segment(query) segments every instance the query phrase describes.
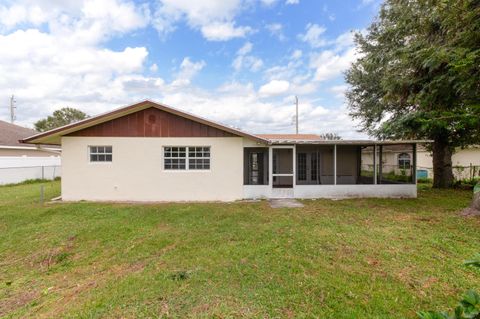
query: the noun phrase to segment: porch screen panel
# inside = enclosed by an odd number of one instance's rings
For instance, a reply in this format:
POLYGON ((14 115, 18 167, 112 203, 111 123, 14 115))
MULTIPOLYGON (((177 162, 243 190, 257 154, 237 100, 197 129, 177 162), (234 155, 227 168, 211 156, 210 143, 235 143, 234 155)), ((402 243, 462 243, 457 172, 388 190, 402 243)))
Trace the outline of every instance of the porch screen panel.
POLYGON ((268 185, 268 148, 244 148, 244 185, 268 185))
POLYGON ((374 157, 375 156, 374 149, 374 145, 368 146, 359 146, 360 158, 360 168, 358 173, 359 175, 357 182, 359 184, 374 184, 374 162, 375 164, 374 157))
POLYGON ((355 145, 337 145, 337 185, 344 185, 357 184, 359 180, 359 176, 358 172, 360 167, 360 147, 355 145))
POLYGON ((310 159, 310 179, 313 181, 317 181, 318 183, 318 179, 319 161, 319 156, 318 152, 314 152, 316 153, 312 153, 310 159))
MULTIPOLYGON (((273 174, 293 174, 293 148, 274 148, 272 151, 272 166, 273 164, 272 171, 273 174)), ((273 176, 272 184, 274 188, 291 188, 293 185, 293 176, 273 176)))
POLYGON ((326 185, 334 185, 334 146, 320 146, 318 149, 320 166, 319 177, 319 184, 326 185))
POLYGON ((415 183, 413 173, 414 175, 414 146, 411 144, 395 144, 393 145, 382 145, 379 147, 379 159, 381 158, 381 162, 379 161, 378 184, 408 184, 415 183))

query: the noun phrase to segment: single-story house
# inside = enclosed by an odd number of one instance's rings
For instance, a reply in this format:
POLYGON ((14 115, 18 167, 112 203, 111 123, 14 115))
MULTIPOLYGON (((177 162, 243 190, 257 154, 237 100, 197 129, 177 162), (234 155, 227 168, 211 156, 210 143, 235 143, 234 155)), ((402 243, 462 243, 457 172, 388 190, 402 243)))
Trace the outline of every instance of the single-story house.
POLYGON ((37 131, 0 120, 0 157, 41 157, 60 156, 61 148, 56 145, 48 147, 48 146, 20 143, 20 140, 38 133, 37 131))
MULTIPOLYGON (((480 145, 474 145, 464 148, 456 148, 452 156, 452 169, 454 177, 458 180, 474 178, 475 177, 480 177, 480 145)), ((418 177, 433 178, 433 160, 431 152, 422 146, 417 149, 418 154, 417 157, 418 177)))
POLYGON ((52 179, 61 175, 61 157, 60 159, 61 150, 58 145, 51 146, 19 143, 20 140, 38 133, 34 130, 0 120, 0 185, 5 184, 18 183, 30 179, 52 179))
POLYGON ((62 144, 62 199, 69 201, 85 200, 102 201, 228 201, 258 198, 332 198, 355 197, 416 197, 416 148, 419 141, 322 140, 319 136, 307 134, 268 135, 252 134, 199 117, 149 100, 138 103, 23 139, 23 143, 46 144, 62 144), (382 166, 378 160, 382 154, 393 147, 411 155, 412 160, 409 166, 398 170, 382 166))

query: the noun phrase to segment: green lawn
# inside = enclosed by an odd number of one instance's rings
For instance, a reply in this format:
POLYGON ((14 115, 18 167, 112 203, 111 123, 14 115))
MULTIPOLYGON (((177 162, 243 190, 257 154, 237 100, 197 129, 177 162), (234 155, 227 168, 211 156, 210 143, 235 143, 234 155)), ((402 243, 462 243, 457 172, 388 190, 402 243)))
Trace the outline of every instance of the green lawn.
MULTIPOLYGON (((361 199, 336 201, 326 200, 306 201, 304 209, 271 209, 266 202, 247 203, 173 204, 143 205, 126 204, 72 203, 40 204, 38 200, 40 183, 0 187, 0 317, 68 318, 156 318, 160 317, 187 318, 416 318, 415 311, 455 307, 460 295, 469 288, 480 289, 480 272, 462 266, 462 262, 480 251, 480 219, 460 217, 457 211, 469 204, 470 192, 421 190, 417 200, 361 199)), ((47 199, 59 195, 59 182, 45 183, 47 199)))

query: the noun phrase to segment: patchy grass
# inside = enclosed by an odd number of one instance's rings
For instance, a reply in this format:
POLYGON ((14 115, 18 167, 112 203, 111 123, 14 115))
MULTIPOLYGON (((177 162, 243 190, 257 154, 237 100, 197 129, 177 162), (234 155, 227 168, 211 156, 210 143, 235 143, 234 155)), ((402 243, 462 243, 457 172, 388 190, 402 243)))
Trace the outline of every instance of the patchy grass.
MULTIPOLYGON (((469 288, 480 289, 480 273, 462 266, 462 262, 480 251, 480 218, 463 218, 456 212, 468 205, 472 193, 458 190, 442 191, 421 187, 418 199, 362 199, 335 201, 327 200, 305 201, 305 207, 300 209, 271 209, 267 203, 160 204, 154 205, 79 203, 39 204, 39 184, 0 187, 0 315, 9 318, 25 317, 46 318, 102 318, 111 317, 134 318, 170 317, 179 318, 289 318, 308 317, 331 318, 415 318, 415 312, 421 310, 453 308, 462 292, 469 288)), ((44 183, 47 198, 59 196, 59 182, 44 183)))

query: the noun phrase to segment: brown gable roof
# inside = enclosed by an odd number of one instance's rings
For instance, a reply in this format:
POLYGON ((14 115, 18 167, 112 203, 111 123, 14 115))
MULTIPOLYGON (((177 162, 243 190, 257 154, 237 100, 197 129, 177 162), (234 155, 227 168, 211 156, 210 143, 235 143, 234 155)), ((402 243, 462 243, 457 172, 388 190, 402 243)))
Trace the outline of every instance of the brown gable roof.
POLYGON ((61 137, 82 130, 137 112, 143 110, 150 108, 154 108, 201 124, 206 125, 231 134, 252 139, 262 143, 268 143, 268 140, 212 121, 188 113, 159 103, 148 100, 146 100, 124 107, 93 117, 74 123, 67 125, 45 132, 31 136, 22 140, 23 143, 46 144, 59 144, 61 137))
POLYGON ((65 136, 81 136, 104 137, 235 137, 236 135, 221 129, 197 122, 153 107, 145 109, 80 130, 68 134, 65 136))
POLYGON ((17 125, 6 122, 0 120, 0 146, 28 146, 19 142, 19 141, 32 135, 38 133, 37 131, 17 125))

